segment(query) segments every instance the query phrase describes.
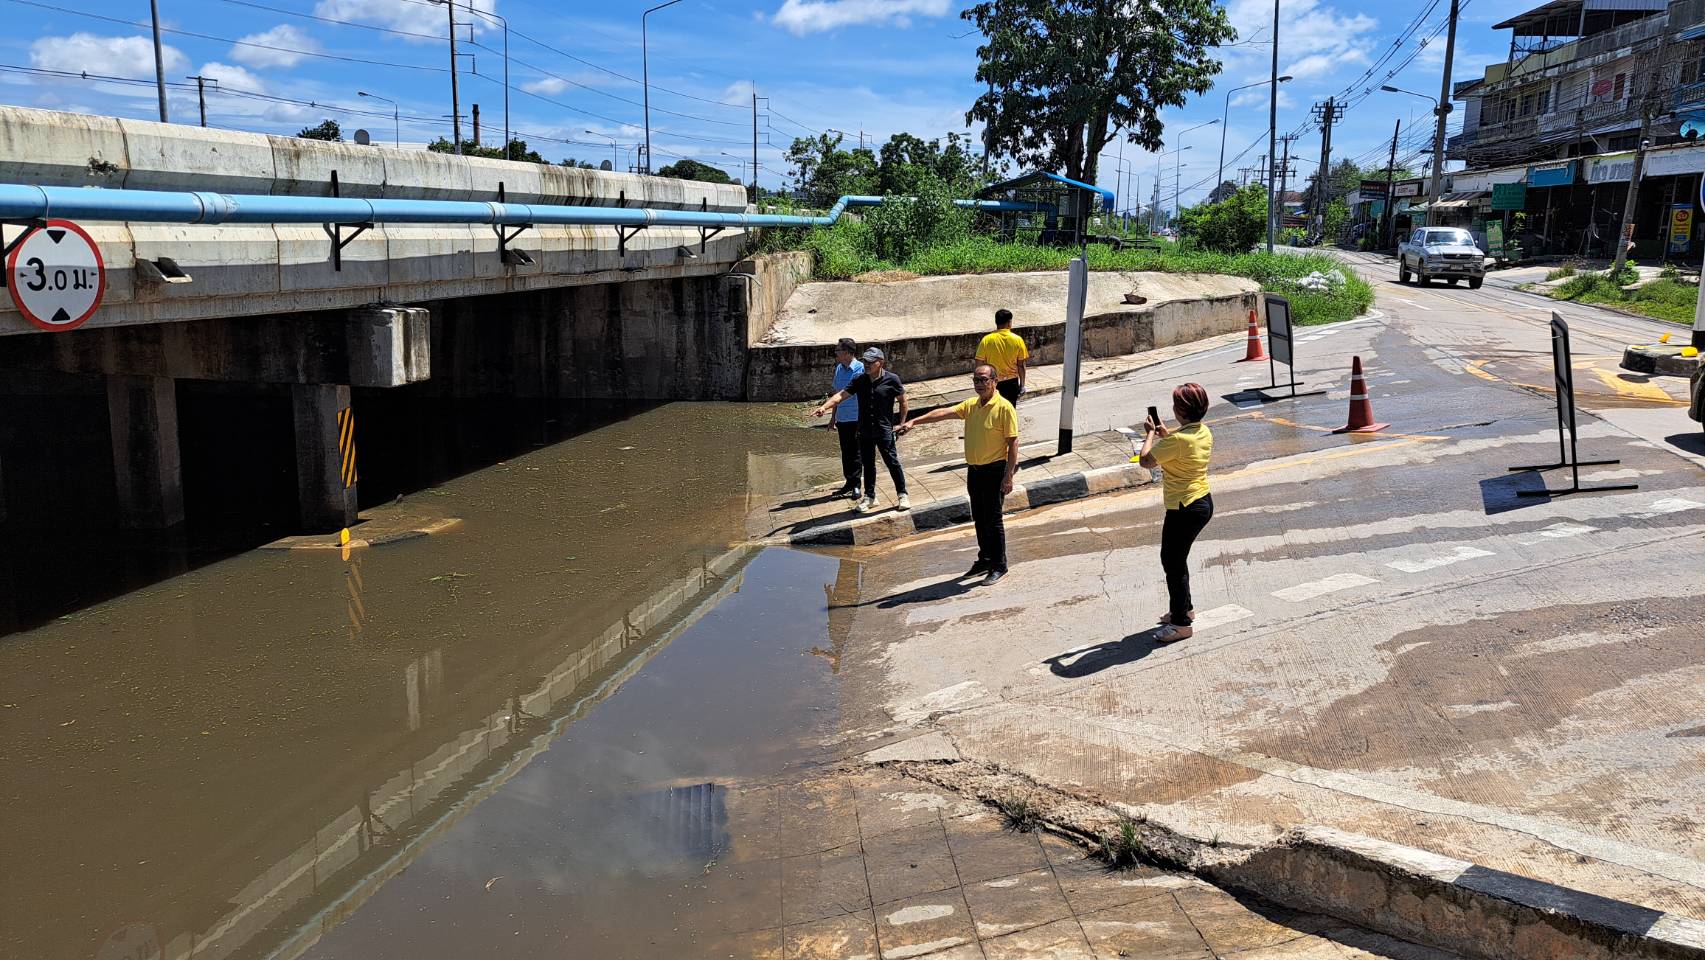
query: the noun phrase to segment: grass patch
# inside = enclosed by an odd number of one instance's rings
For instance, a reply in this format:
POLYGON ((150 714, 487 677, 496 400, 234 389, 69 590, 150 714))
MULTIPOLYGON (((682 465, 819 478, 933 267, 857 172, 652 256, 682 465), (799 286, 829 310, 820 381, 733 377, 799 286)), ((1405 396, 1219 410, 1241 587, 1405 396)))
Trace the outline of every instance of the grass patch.
POLYGON ((1572 265, 1563 265, 1548 272, 1545 277, 1545 282, 1552 282, 1569 278, 1577 275, 1577 269, 1572 265))
POLYGON ((1630 291, 1625 290, 1605 273, 1587 272, 1571 278, 1551 291, 1548 295, 1555 299, 1590 304, 1612 306, 1650 317, 1680 324, 1691 324, 1697 304, 1698 288, 1681 283, 1673 278, 1661 278, 1630 291))
MULTIPOLYGON (((1294 254, 1255 252, 1236 254, 1180 250, 1175 244, 1163 243, 1159 247, 1117 250, 1101 244, 1087 246, 1086 257, 1090 270, 1108 271, 1224 274, 1252 279, 1266 291, 1284 294, 1292 300, 1295 324, 1316 325, 1351 319, 1372 307, 1374 289, 1335 258, 1322 253, 1294 254), (1307 290, 1298 285, 1303 278, 1315 273, 1342 275, 1343 281, 1324 291, 1307 290)), ((1065 270, 1076 250, 1002 241, 986 235, 970 234, 920 249, 898 262, 880 259, 871 252, 875 247, 866 224, 850 217, 831 227, 791 232, 791 238, 765 237, 764 249, 808 249, 816 255, 816 280, 847 280, 870 272, 901 270, 923 276, 1065 270)))
POLYGON ((1141 838, 1137 822, 1130 817, 1121 816, 1110 832, 1101 838, 1100 853, 1109 866, 1119 869, 1128 869, 1136 866, 1148 859, 1148 852, 1141 838))
POLYGON ((1023 833, 1034 832, 1043 822, 1041 807, 1028 797, 1017 795, 1010 795, 996 799, 995 803, 1001 814, 1006 827, 1011 830, 1023 833))

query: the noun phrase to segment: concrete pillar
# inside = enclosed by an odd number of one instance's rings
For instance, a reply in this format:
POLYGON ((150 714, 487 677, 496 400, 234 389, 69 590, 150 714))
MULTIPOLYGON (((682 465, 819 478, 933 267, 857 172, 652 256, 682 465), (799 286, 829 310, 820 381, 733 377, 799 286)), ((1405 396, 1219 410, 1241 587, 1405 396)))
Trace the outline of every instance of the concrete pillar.
POLYGON ((169 378, 141 376, 110 376, 106 379, 110 433, 121 526, 132 529, 165 529, 184 521, 184 504, 175 381, 169 378))
POLYGON ((299 499, 299 520, 304 528, 315 531, 335 531, 357 522, 357 471, 353 413, 349 385, 329 384, 297 384, 292 386, 299 499))

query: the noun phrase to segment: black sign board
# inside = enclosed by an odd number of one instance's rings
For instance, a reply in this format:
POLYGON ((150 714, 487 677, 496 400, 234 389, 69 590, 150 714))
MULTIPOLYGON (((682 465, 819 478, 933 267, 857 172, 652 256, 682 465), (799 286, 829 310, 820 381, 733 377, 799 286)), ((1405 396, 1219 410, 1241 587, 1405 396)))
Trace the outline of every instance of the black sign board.
POLYGON ((1290 303, 1286 297, 1266 292, 1263 296, 1267 325, 1271 384, 1268 388, 1258 388, 1254 391, 1267 401, 1322 394, 1326 391, 1298 392, 1294 366, 1294 342, 1290 303), (1279 361, 1287 364, 1289 393, 1279 396, 1267 396, 1264 391, 1268 389, 1276 390, 1279 386, 1276 377, 1276 365, 1279 361))
POLYGON ((1576 411, 1573 393, 1572 358, 1569 329, 1565 321, 1554 312, 1550 323, 1554 369, 1554 379, 1559 429, 1560 459, 1555 464, 1512 467, 1511 471, 1541 471, 1569 467, 1572 472, 1572 482, 1568 488, 1517 491, 1519 496, 1557 496, 1571 493, 1638 489, 1638 484, 1620 484, 1585 487, 1580 484, 1579 467, 1615 464, 1620 460, 1579 461, 1578 456, 1576 411))

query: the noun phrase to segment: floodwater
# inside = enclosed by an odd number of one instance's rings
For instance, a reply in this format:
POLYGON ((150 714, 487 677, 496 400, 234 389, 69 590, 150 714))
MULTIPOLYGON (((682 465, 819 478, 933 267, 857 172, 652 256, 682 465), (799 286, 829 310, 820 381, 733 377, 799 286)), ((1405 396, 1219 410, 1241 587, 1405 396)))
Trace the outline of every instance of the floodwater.
POLYGON ((732 783, 809 764, 836 721, 825 590, 847 575, 840 562, 805 553, 738 546, 749 502, 836 474, 832 434, 801 429, 791 408, 676 403, 644 410, 405 496, 394 509, 462 519, 450 533, 351 554, 250 550, 0 638, 0 808, 0 956, 37 958, 264 957, 463 957, 498 946, 526 955, 573 944, 575 956, 679 955, 694 944, 715 862, 742 856, 726 825, 732 783))

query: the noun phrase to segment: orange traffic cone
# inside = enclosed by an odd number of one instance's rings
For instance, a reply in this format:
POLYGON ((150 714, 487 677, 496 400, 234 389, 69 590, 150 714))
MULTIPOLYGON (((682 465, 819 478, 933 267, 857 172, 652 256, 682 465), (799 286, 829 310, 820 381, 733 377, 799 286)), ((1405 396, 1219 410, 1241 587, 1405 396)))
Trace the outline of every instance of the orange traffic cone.
POLYGON ((1333 433, 1344 433, 1348 432, 1369 433, 1381 430, 1390 425, 1386 423, 1375 423, 1373 416, 1365 382, 1360 357, 1354 356, 1352 369, 1348 421, 1345 426, 1333 431, 1333 433))
POLYGON ((1239 362, 1264 361, 1269 359, 1262 344, 1256 312, 1250 309, 1248 327, 1246 357, 1239 362))

